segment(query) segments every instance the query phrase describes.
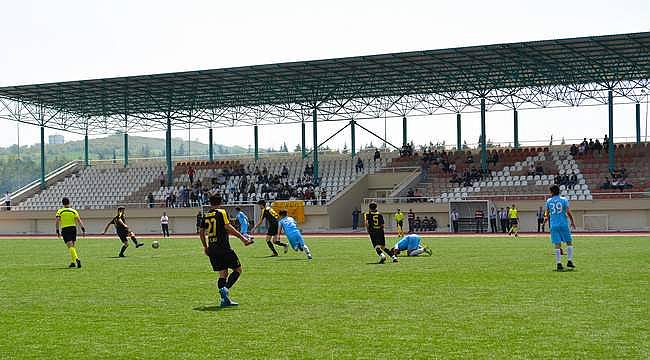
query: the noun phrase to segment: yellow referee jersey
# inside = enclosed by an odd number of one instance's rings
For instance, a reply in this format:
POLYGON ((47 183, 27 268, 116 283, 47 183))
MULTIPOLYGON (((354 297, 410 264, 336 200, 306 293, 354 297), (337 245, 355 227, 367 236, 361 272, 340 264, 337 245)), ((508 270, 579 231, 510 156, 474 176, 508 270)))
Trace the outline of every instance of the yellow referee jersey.
POLYGON ((59 209, 56 213, 56 217, 60 219, 60 225, 62 229, 68 227, 76 227, 76 221, 79 217, 78 213, 75 209, 68 207, 64 207, 59 209))
POLYGON ((509 219, 517 219, 518 217, 518 210, 515 208, 511 208, 508 213, 509 219))
POLYGON ((395 220, 398 221, 403 221, 405 216, 404 213, 400 212, 396 212, 394 216, 395 220))

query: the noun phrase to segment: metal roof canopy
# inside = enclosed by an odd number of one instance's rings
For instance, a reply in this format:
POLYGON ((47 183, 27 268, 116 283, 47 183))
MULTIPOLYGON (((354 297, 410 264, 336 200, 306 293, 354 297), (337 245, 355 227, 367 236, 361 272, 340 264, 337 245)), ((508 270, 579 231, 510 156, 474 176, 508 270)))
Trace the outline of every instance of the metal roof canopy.
POLYGON ((632 102, 640 102, 650 90, 650 32, 467 47, 439 50, 421 51, 197 71, 5 87, 0 88, 0 118, 79 133, 102 134, 112 131, 136 132, 166 129, 168 116, 175 128, 241 126, 299 122, 309 117, 311 109, 318 108, 320 119, 327 121, 477 111, 481 97, 485 99, 488 110, 497 110, 607 104, 607 90, 613 90, 616 97, 623 97, 632 102))

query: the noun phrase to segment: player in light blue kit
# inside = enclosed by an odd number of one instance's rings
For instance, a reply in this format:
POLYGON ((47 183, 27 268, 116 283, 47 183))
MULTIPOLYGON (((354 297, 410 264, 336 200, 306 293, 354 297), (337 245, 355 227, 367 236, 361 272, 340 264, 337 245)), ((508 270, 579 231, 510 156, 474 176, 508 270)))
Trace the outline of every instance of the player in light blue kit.
POLYGON ((236 218, 238 222, 240 225, 240 233, 246 237, 250 239, 252 238, 248 233, 249 221, 246 215, 241 209, 240 207, 236 207, 235 209, 237 212, 236 218))
POLYGON ((421 237, 416 234, 410 234, 405 236, 395 244, 392 251, 395 256, 402 251, 407 251, 408 256, 417 256, 421 254, 426 253, 430 256, 432 255, 432 250, 426 246, 421 244, 421 237))
POLYGON ((284 233, 286 235, 291 247, 296 251, 303 251, 306 255, 309 260, 312 260, 312 255, 308 246, 304 242, 303 238, 299 229, 294 219, 288 216, 287 210, 283 209, 278 212, 280 219, 278 222, 279 226, 279 234, 284 233))
POLYGON ((547 210, 544 222, 550 221, 550 231, 551 241, 555 247, 555 255, 557 267, 557 271, 563 271, 564 267, 562 266, 561 257, 562 253, 561 246, 563 242, 567 244, 567 268, 574 269, 573 258, 573 250, 572 237, 567 218, 570 222, 571 228, 575 229, 575 224, 569 206, 569 201, 564 197, 559 195, 561 191, 557 185, 553 185, 549 188, 552 196, 546 202, 546 206, 547 210))

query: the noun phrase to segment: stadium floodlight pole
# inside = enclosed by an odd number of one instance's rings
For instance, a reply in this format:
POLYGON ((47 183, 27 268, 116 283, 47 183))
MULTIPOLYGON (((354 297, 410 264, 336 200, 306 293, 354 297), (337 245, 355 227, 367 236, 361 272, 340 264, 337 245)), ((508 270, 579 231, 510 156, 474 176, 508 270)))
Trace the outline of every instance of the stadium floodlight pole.
POLYGON ((353 159, 356 155, 356 143, 355 124, 355 120, 353 119, 350 120, 351 136, 351 156, 353 159))
POLYGON ((513 124, 514 144, 514 148, 520 148, 519 139, 519 135, 518 116, 518 112, 515 108, 513 116, 513 124))
POLYGON ((84 140, 84 166, 87 167, 89 166, 89 146, 88 129, 87 122, 86 124, 84 140))
POLYGON ((458 151, 462 150, 462 143, 461 124, 461 114, 459 111, 456 115, 457 138, 457 149, 458 151))
POLYGON ((406 116, 403 116, 402 123, 402 145, 405 146, 407 145, 407 120, 406 116))
POLYGON ((613 123, 614 119, 613 110, 613 92, 610 88, 608 91, 608 122, 609 126, 608 153, 609 171, 613 173, 615 166, 615 157, 613 135, 614 131, 613 130, 613 123))
POLYGON ((40 131, 40 158, 41 164, 40 162, 41 167, 40 176, 40 188, 44 190, 46 186, 45 179, 45 128, 43 124, 43 111, 41 108, 41 112, 40 116, 41 120, 40 131))
POLYGON ((635 114, 636 140, 636 144, 640 144, 641 142, 641 122, 640 120, 641 116, 640 103, 636 101, 635 108, 635 114))
POLYGON ((306 127, 304 119, 304 115, 302 115, 301 124, 301 131, 302 139, 301 137, 302 142, 301 147, 301 153, 302 159, 305 159, 307 155, 306 154, 306 127))
POLYGON ((317 109, 315 106, 312 111, 313 133, 313 147, 314 145, 313 154, 313 181, 316 186, 318 183, 319 170, 318 157, 318 146, 317 123, 317 109))
POLYGON ((172 137, 171 122, 171 113, 167 112, 166 115, 167 124, 166 135, 166 153, 167 175, 167 186, 173 186, 173 174, 172 151, 172 140, 171 135, 172 137))
POLYGON ((259 147, 258 130, 258 126, 256 123, 254 126, 254 158, 256 162, 259 160, 259 147))
POLYGON ((213 140, 213 129, 211 126, 209 129, 209 145, 208 150, 209 154, 209 161, 212 162, 214 161, 214 157, 213 140))
POLYGON ((486 118, 486 114, 485 97, 481 97, 480 107, 481 133, 481 138, 480 142, 481 152, 480 151, 481 159, 481 169, 485 171, 487 168, 487 159, 486 136, 486 123, 485 125, 486 118))

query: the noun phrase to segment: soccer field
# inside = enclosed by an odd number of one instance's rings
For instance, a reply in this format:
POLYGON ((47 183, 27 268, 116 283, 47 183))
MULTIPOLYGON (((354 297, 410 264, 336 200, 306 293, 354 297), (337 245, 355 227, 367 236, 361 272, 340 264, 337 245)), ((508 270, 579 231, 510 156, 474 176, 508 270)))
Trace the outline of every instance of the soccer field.
POLYGON ((309 263, 302 254, 292 252, 273 259, 260 236, 256 244, 245 248, 235 239, 231 239, 245 270, 230 294, 240 307, 219 309, 214 275, 197 239, 164 239, 156 251, 149 246, 153 239, 144 239, 147 247, 127 249, 127 258, 116 258, 120 243, 115 239, 80 239, 78 247, 84 268, 68 269, 69 256, 62 241, 51 239, 2 239, 0 258, 0 359, 97 359, 101 358, 202 359, 388 359, 511 358, 650 359, 650 239, 642 237, 583 237, 576 239, 576 271, 555 273, 551 246, 547 237, 499 238, 425 238, 425 243, 434 248, 433 257, 401 258, 399 263, 376 264, 376 256, 367 238, 306 238, 315 256, 309 263))

